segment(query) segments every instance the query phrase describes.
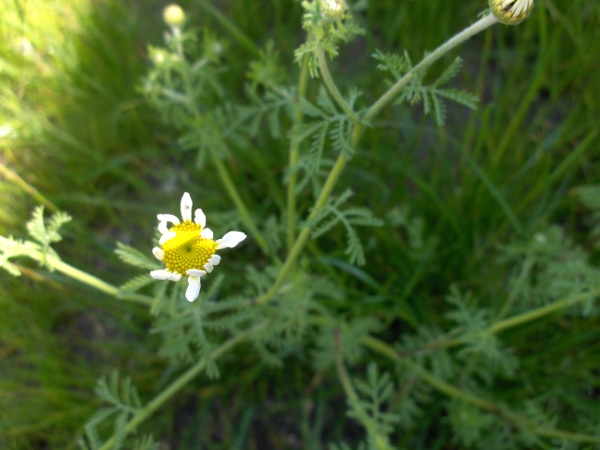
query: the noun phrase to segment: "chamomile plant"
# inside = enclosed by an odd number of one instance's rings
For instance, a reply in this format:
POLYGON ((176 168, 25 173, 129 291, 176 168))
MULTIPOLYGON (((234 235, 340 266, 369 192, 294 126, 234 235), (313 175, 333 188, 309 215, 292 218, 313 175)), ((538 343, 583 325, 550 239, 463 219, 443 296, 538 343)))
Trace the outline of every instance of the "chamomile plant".
MULTIPOLYGON (((166 409, 185 389, 198 399, 231 395, 235 402, 257 395, 260 407, 248 409, 229 423, 240 427, 236 440, 219 443, 244 448, 251 423, 269 408, 268 391, 284 386, 282 396, 295 393, 300 379, 303 408, 301 428, 302 444, 292 443, 289 448, 374 449, 444 447, 510 449, 599 445, 597 420, 581 421, 572 430, 564 417, 581 408, 576 397, 551 393, 526 398, 518 368, 529 362, 514 350, 527 326, 541 319, 551 322, 561 313, 566 320, 597 315, 597 290, 600 274, 586 259, 584 251, 566 237, 560 228, 550 226, 528 236, 497 187, 467 154, 460 155, 496 199, 518 233, 502 243, 492 257, 503 281, 473 293, 465 282, 434 287, 438 304, 425 304, 412 296, 427 271, 433 273, 440 254, 452 254, 453 248, 442 248, 422 217, 406 204, 371 210, 368 198, 404 177, 432 198, 438 199, 422 180, 400 169, 385 181, 369 174, 368 163, 379 156, 395 172, 401 155, 378 156, 376 146, 390 138, 382 112, 397 107, 401 116, 412 106, 441 128, 449 119, 479 107, 477 96, 457 86, 464 60, 452 55, 461 44, 496 24, 516 25, 532 14, 533 0, 490 0, 472 23, 418 59, 407 49, 373 49, 370 68, 377 74, 379 96, 340 80, 331 66, 349 42, 370 34, 364 3, 341 0, 304 0, 298 27, 305 34, 295 51, 271 41, 263 50, 222 13, 203 1, 204 9, 227 32, 217 33, 175 4, 167 7, 163 16, 166 26, 164 44, 148 48, 149 70, 139 89, 177 139, 169 148, 182 153, 184 163, 173 171, 190 171, 178 181, 182 190, 166 189, 180 205, 180 215, 166 213, 163 194, 151 206, 158 221, 157 232, 142 249, 118 243, 117 255, 138 272, 127 282, 118 287, 63 262, 52 248, 70 217, 60 212, 48 218, 37 208, 27 228, 32 239, 1 238, 0 266, 13 275, 21 274, 15 258, 28 257, 122 301, 132 301, 151 311, 150 332, 161 339, 157 352, 164 369, 154 392, 140 392, 131 376, 114 371, 100 378, 96 390, 103 407, 86 423, 78 444, 83 450, 156 449, 165 433, 160 429, 150 437, 145 422, 166 409), (233 61, 230 54, 235 42, 248 58, 233 61), (193 394, 203 382, 204 373, 215 387, 193 394), (514 399, 500 393, 506 389, 520 392, 514 399), (283 373, 279 384, 262 383, 283 373), (205 209, 193 209, 192 196, 205 209), (321 439, 322 428, 336 430, 321 439), (207 227, 207 213, 216 231, 207 227)), ((215 444, 209 432, 194 448, 215 444)), ((448 218, 460 236, 462 218, 448 218)), ((442 201, 437 202, 441 215, 449 216, 442 201)), ((283 439, 273 446, 286 448, 283 439)))

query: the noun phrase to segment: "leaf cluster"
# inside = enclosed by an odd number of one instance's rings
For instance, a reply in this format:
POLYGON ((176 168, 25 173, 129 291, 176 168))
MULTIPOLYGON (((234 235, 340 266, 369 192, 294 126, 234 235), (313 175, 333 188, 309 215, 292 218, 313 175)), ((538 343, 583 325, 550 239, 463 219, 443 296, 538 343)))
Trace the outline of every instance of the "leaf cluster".
POLYGON ((306 31, 308 36, 307 41, 296 50, 294 55, 297 62, 301 62, 304 58, 308 58, 308 64, 309 72, 312 78, 318 78, 318 52, 324 52, 334 59, 338 54, 339 43, 348 41, 355 36, 364 34, 364 30, 360 28, 352 18, 351 12, 346 6, 343 13, 339 18, 333 19, 329 19, 323 11, 322 0, 306 0, 301 3, 304 10, 302 25, 306 31))
POLYGON ((312 237, 317 238, 328 232, 332 228, 339 223, 343 224, 347 234, 348 245, 345 253, 349 258, 351 264, 365 265, 364 251, 357 232, 355 226, 369 226, 374 227, 383 225, 383 220, 374 217, 371 211, 366 208, 360 207, 352 207, 343 209, 339 208, 353 195, 352 191, 348 189, 336 198, 330 197, 324 206, 314 211, 310 218, 304 225, 312 228, 312 237))
POLYGON ((88 420, 84 427, 85 435, 77 442, 82 450, 99 450, 105 443, 100 436, 101 431, 110 429, 108 425, 112 425, 112 448, 116 450, 124 449, 141 450, 158 450, 159 444, 149 435, 138 437, 126 437, 125 427, 132 418, 141 411, 142 405, 137 390, 130 377, 121 377, 116 369, 106 376, 99 379, 95 390, 96 394, 105 405, 88 420))
POLYGON ((435 81, 429 84, 425 84, 426 68, 415 70, 407 51, 403 56, 391 53, 384 53, 378 50, 372 55, 375 60, 380 61, 376 68, 390 73, 396 82, 410 73, 411 77, 409 82, 395 103, 400 104, 405 102, 411 105, 422 102, 425 115, 433 112, 436 122, 439 126, 444 125, 446 117, 446 109, 445 100, 449 100, 475 110, 478 101, 478 96, 446 86, 452 79, 456 77, 462 65, 462 60, 459 56, 449 65, 435 81))
POLYGON ((367 380, 355 379, 354 384, 359 398, 349 401, 348 415, 361 423, 367 432, 366 448, 386 450, 394 448, 390 441, 390 436, 395 430, 395 426, 401 419, 398 413, 384 410, 392 401, 395 389, 388 373, 380 373, 376 363, 370 363, 367 368, 367 380))
POLYGON ((0 266, 13 276, 20 276, 20 271, 9 259, 22 256, 32 256, 32 254, 39 254, 40 262, 45 265, 48 270, 53 271, 54 267, 49 259, 60 260, 59 256, 51 246, 53 243, 61 241, 62 237, 59 233, 60 228, 72 219, 68 214, 61 212, 55 213, 47 220, 44 219, 44 208, 41 206, 37 206, 32 214, 32 218, 27 222, 26 227, 30 237, 38 242, 16 240, 12 237, 6 237, 0 236, 0 266))

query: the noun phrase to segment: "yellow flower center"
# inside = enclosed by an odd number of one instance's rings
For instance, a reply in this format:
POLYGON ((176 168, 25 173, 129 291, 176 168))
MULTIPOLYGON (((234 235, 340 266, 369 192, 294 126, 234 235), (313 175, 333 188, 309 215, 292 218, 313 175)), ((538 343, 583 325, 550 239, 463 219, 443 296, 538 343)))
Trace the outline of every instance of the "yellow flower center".
POLYGON ((169 270, 188 276, 186 272, 190 269, 204 270, 204 266, 215 253, 217 245, 215 241, 211 239, 205 239, 200 236, 201 226, 191 222, 185 222, 174 226, 169 229, 170 232, 175 232, 176 236, 166 242, 161 246, 164 253, 164 263, 169 270))

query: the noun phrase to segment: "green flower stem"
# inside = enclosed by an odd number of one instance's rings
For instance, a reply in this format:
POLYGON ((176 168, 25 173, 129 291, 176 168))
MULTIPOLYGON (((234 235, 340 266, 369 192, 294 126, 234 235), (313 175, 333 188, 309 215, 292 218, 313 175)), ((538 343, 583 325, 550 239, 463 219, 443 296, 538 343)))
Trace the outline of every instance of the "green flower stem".
MULTIPOLYGON (((353 386, 343 361, 343 356, 340 329, 336 327, 334 336, 335 342, 335 361, 337 373, 346 395, 350 402, 350 407, 355 410, 358 416, 368 416, 368 413, 356 402, 359 398, 357 393, 353 386)), ((380 435, 374 428, 372 423, 360 421, 366 430, 371 442, 373 442, 378 449, 383 450, 389 449, 390 447, 385 436, 380 435)))
POLYGON ((340 331, 339 328, 336 328, 334 337, 335 341, 335 361, 337 373, 346 395, 350 401, 354 401, 358 400, 358 396, 353 386, 349 376, 343 362, 340 331))
MULTIPOLYGON (((517 315, 497 322, 481 332, 487 335, 498 333, 510 328, 521 325, 548 315, 582 302, 596 295, 592 293, 580 294, 576 299, 566 299, 557 301, 552 303, 517 315)), ((441 338, 419 349, 419 351, 424 351, 436 348, 441 348, 456 347, 462 345, 462 341, 458 339, 441 338)))
MULTIPOLYGON (((277 292, 284 280, 287 274, 293 265, 307 241, 313 228, 307 226, 299 234, 292 248, 271 289, 265 294, 255 301, 259 304, 263 304, 269 301, 277 292)), ((309 220, 316 214, 318 209, 323 206, 329 197, 347 162, 347 159, 342 153, 338 158, 327 179, 308 219, 309 220)))
POLYGON ((57 271, 84 284, 88 285, 111 296, 137 303, 148 305, 151 303, 151 299, 147 296, 136 294, 121 296, 120 289, 88 273, 74 267, 58 259, 50 257, 46 257, 40 252, 35 252, 28 256, 42 264, 46 264, 57 271))
POLYGON ((440 392, 450 397, 470 403, 480 408, 491 412, 509 421, 514 427, 524 429, 543 437, 551 438, 555 438, 580 442, 600 443, 600 437, 554 429, 541 426, 532 420, 525 416, 507 411, 490 401, 465 392, 436 377, 427 371, 422 367, 399 355, 394 348, 384 342, 372 337, 368 337, 363 340, 363 344, 375 351, 388 357, 394 361, 405 365, 422 380, 440 392))
POLYGON ((350 118, 353 123, 357 123, 359 120, 357 116, 350 106, 347 103, 339 91, 329 71, 325 54, 325 52, 322 48, 317 51, 317 57, 319 65, 319 69, 324 82, 330 93, 342 109, 350 118))
MULTIPOLYGON (((200 373, 204 370, 205 364, 204 360, 201 360, 185 372, 177 379, 152 400, 137 412, 127 424, 124 429, 125 436, 134 430, 164 404, 188 384, 200 373)), ((236 335, 224 343, 211 354, 212 358, 216 359, 232 348, 245 340, 256 331, 266 325, 266 321, 236 335)), ((115 439, 113 435, 99 450, 109 450, 115 445, 115 439)))
POLYGON ((254 44, 253 40, 244 33, 231 21, 212 5, 210 1, 203 0, 199 2, 200 7, 202 8, 216 19, 234 38, 248 50, 255 55, 260 55, 260 49, 254 44))
MULTIPOLYGON (((289 165, 290 175, 287 188, 287 247, 289 252, 292 248, 296 237, 297 209, 296 195, 297 179, 296 167, 299 157, 299 144, 293 139, 290 147, 289 158, 289 165)), ((303 116, 299 104, 306 94, 308 77, 308 57, 304 56, 302 60, 300 76, 298 83, 297 104, 295 112, 295 118, 294 129, 302 124, 303 116)))
MULTIPOLYGON (((498 22, 493 15, 487 15, 443 44, 426 57, 392 87, 372 106, 364 117, 364 121, 369 121, 384 107, 394 100, 401 90, 410 80, 415 72, 431 64, 461 43, 492 25, 498 22)), ((317 54, 322 77, 329 91, 344 110, 354 120, 354 126, 351 145, 355 149, 365 129, 361 122, 344 100, 332 79, 326 64, 324 52, 320 51, 317 54)), ((279 274, 270 290, 256 300, 258 304, 267 303, 277 292, 287 274, 295 262, 308 239, 312 230, 310 227, 305 227, 296 239, 279 274)), ((340 154, 327 179, 308 219, 310 221, 318 209, 323 206, 329 197, 347 162, 345 154, 340 154)))
POLYGON ((496 323, 484 331, 485 334, 495 334, 510 328, 521 325, 545 316, 590 298, 593 294, 582 294, 573 300, 567 299, 558 301, 532 310, 503 320, 496 323))
POLYGON ((447 41, 432 52, 425 56, 421 62, 415 66, 399 80, 371 106, 364 118, 366 122, 375 117, 381 110, 395 99, 404 87, 413 77, 416 72, 430 65, 454 48, 475 35, 498 22, 498 21, 492 14, 488 14, 447 41))
POLYGON ((242 222, 248 229, 261 249, 266 255, 270 255, 276 259, 270 250, 262 234, 257 227, 232 180, 226 167, 223 162, 214 151, 210 151, 211 159, 217 170, 219 176, 228 194, 236 206, 242 222))

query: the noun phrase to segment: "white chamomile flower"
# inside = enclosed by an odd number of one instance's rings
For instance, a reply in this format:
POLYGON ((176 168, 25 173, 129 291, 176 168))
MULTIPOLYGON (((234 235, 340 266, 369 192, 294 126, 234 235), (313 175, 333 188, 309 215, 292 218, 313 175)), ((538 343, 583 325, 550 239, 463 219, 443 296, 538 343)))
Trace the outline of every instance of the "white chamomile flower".
POLYGON ((501 23, 509 25, 515 25, 521 22, 528 17, 533 7, 534 0, 489 0, 489 4, 492 12, 494 15, 501 23))
POLYGON ((231 231, 225 234, 222 239, 213 240, 213 232, 206 225, 206 217, 201 209, 195 209, 192 222, 192 198, 186 191, 181 198, 181 222, 176 216, 168 214, 159 214, 157 217, 159 221, 158 229, 162 235, 159 241, 160 247, 153 248, 153 253, 156 258, 165 263, 166 269, 150 271, 150 275, 157 280, 163 280, 178 281, 184 276, 188 277, 188 287, 185 295, 187 300, 191 302, 197 298, 201 287, 200 278, 211 272, 220 261, 221 257, 215 254, 216 250, 234 247, 247 237, 244 233, 237 231, 231 231))
POLYGON ((346 9, 346 5, 344 0, 321 0, 321 4, 320 4, 323 17, 328 20, 341 20, 344 16, 346 9))

